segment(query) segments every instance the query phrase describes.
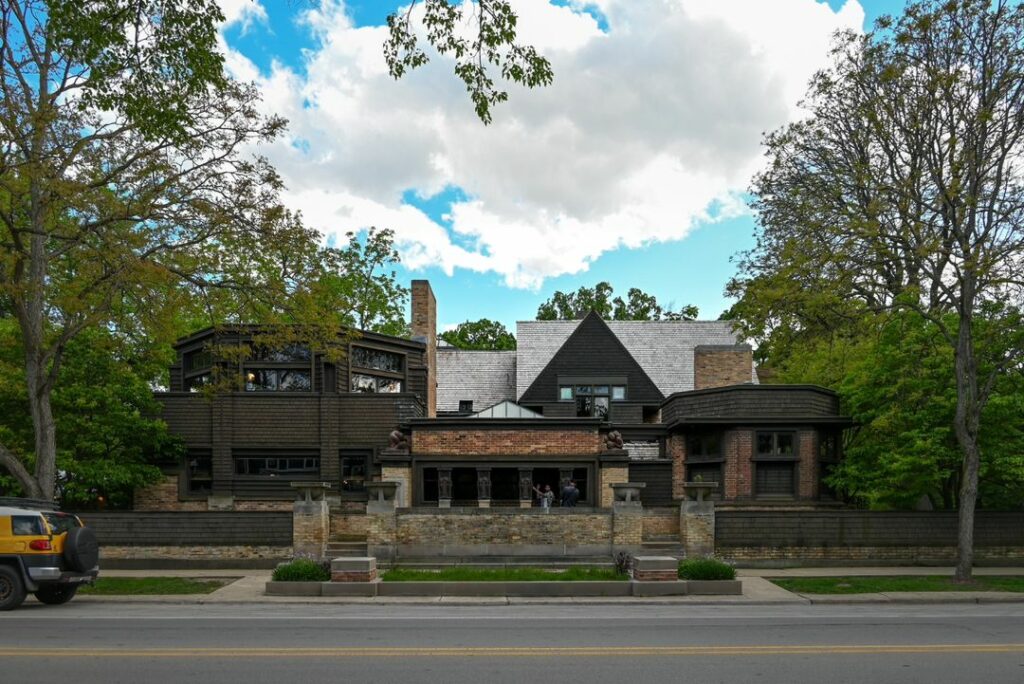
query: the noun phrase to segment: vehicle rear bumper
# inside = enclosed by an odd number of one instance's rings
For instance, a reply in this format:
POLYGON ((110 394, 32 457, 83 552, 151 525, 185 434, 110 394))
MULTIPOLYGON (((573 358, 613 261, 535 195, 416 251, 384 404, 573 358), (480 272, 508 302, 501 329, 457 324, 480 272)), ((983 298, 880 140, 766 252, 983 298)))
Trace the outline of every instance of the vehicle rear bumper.
POLYGON ((38 566, 40 567, 28 567, 27 570, 29 577, 33 582, 52 582, 74 584, 90 582, 94 581, 98 575, 99 571, 98 566, 84 573, 65 571, 58 567, 38 566))

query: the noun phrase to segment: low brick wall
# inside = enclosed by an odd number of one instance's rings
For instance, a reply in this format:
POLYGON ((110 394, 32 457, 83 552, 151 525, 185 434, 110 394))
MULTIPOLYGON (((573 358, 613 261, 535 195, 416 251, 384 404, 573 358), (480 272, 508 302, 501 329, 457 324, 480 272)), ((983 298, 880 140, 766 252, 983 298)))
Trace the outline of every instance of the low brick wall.
MULTIPOLYGON (((221 545, 213 546, 203 545, 181 546, 129 546, 101 545, 100 549, 101 567, 122 567, 130 564, 119 563, 112 566, 105 561, 120 560, 144 561, 165 567, 177 564, 186 565, 188 561, 213 561, 225 567, 247 567, 254 564, 242 561, 274 561, 270 565, 292 557, 292 546, 221 545)), ((261 563, 256 565, 265 566, 261 563)))
MULTIPOLYGON (((744 564, 771 566, 799 564, 807 565, 843 563, 853 565, 914 564, 927 565, 951 564, 956 556, 957 517, 955 512, 886 512, 845 510, 829 511, 721 511, 716 511, 716 554, 744 564)), ((976 562, 980 564, 1014 564, 1024 560, 1024 513, 978 512, 974 531, 976 562)))
POLYGON ((179 501, 179 490, 178 475, 165 475, 161 481, 149 486, 135 490, 133 500, 134 510, 139 511, 206 511, 208 507, 206 499, 179 501))
POLYGON ((398 557, 432 556, 543 555, 606 555, 611 551, 613 538, 613 516, 611 511, 554 509, 547 513, 540 509, 434 509, 414 509, 397 513, 394 537, 398 557))
POLYGON ((367 533, 369 517, 364 514, 340 513, 336 513, 332 511, 330 518, 330 533, 332 538, 345 537, 365 537, 367 533))
POLYGON ((643 512, 643 540, 652 540, 660 538, 672 537, 678 540, 679 534, 679 507, 665 508, 645 508, 643 512))

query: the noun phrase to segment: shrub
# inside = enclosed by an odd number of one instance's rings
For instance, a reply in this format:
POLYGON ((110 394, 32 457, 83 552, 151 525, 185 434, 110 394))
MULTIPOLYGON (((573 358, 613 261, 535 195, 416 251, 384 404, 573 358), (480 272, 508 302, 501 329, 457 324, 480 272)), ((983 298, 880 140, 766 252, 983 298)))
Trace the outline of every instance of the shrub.
POLYGON ((633 556, 626 552, 619 552, 614 558, 614 568, 617 575, 630 575, 634 567, 635 560, 633 556))
POLYGON ((736 575, 735 568, 725 562, 709 557, 684 560, 679 564, 678 575, 681 579, 692 580, 734 580, 736 575))
POLYGON ((307 558, 296 558, 295 560, 279 565, 274 569, 272 577, 273 581, 316 581, 320 582, 329 581, 331 577, 329 566, 323 563, 307 558))

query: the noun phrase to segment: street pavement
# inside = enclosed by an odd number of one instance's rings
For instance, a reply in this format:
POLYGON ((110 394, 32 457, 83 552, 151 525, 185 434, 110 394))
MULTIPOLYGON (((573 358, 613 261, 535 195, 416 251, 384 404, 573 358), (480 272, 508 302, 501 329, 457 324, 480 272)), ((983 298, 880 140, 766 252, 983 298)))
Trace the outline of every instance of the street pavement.
POLYGON ((293 681, 470 683, 539 682, 807 682, 837 684, 844 682, 1017 683, 1024 681, 1024 603, 975 604, 755 605, 433 605, 216 603, 192 605, 76 601, 56 608, 28 601, 20 610, 0 615, 0 683, 144 683, 215 682, 219 684, 293 681))

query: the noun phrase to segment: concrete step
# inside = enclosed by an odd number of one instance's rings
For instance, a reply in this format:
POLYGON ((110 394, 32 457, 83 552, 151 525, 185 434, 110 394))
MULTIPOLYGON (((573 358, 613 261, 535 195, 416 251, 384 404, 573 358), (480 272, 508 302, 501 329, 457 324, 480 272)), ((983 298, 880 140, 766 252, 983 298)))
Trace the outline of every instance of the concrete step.
POLYGON ((367 555, 367 546, 365 541, 346 541, 342 542, 334 541, 329 542, 327 548, 327 553, 329 558, 340 557, 362 557, 367 555))

